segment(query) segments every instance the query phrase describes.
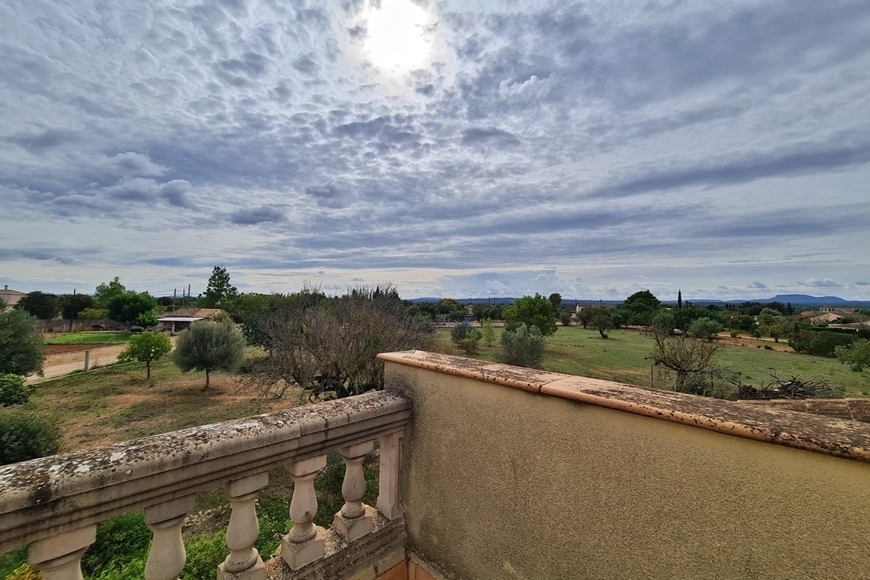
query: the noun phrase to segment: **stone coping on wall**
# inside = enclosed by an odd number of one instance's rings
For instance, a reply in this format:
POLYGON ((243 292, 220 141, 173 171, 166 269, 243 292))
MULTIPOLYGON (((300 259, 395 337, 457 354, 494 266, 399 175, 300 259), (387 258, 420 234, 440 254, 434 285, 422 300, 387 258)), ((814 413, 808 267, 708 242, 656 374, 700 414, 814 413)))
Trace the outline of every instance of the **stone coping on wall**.
POLYGON ((768 442, 819 453, 870 463, 870 425, 861 422, 782 409, 772 406, 749 405, 741 403, 667 391, 659 391, 608 381, 482 361, 422 351, 383 353, 378 357, 384 361, 467 378, 548 396, 552 396, 760 441, 768 442))

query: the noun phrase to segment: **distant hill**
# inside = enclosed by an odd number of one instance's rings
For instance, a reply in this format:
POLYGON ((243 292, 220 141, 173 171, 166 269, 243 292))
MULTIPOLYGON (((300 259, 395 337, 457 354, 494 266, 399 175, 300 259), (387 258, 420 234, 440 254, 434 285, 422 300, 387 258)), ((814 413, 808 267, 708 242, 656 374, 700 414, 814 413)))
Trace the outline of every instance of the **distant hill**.
POLYGON ((809 305, 826 305, 831 306, 836 305, 845 306, 851 302, 835 296, 828 296, 818 297, 800 294, 784 294, 772 297, 774 298, 757 300, 757 302, 762 303, 776 302, 809 305))
MULTIPOLYGON (((870 301, 850 301, 834 296, 823 296, 819 297, 801 294, 781 294, 771 298, 761 299, 732 299, 727 301, 704 299, 690 299, 686 301, 699 306, 730 304, 739 304, 745 302, 755 302, 763 304, 778 302, 785 304, 789 303, 793 306, 832 306, 862 308, 870 308, 870 301)), ((492 297, 490 298, 464 298, 454 299, 460 304, 511 304, 517 299, 512 297, 492 297)), ((621 304, 623 300, 572 299, 563 297, 562 305, 571 306, 576 304, 587 305, 591 304, 616 305, 621 304)), ((442 299, 434 297, 413 298, 409 301, 415 303, 427 302, 436 303, 442 299)), ((663 300, 663 304, 675 305, 677 301, 671 300, 663 300)))

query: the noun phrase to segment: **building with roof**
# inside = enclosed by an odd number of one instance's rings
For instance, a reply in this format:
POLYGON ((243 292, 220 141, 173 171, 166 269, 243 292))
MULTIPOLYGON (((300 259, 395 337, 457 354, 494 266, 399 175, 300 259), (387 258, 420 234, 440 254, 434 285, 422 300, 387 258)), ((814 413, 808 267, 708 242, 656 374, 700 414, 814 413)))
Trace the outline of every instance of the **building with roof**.
POLYGON ((8 285, 4 285, 3 290, 0 290, 0 298, 6 306, 6 307, 3 311, 11 310, 21 299, 27 295, 26 293, 10 289, 9 289, 8 285))

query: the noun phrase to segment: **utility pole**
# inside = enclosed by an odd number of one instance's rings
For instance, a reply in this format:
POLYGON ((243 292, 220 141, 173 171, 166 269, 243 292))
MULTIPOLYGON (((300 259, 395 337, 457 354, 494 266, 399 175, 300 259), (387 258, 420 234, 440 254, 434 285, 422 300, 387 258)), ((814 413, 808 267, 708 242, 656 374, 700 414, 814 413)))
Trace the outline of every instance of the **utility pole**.
POLYGON ((70 314, 69 331, 71 334, 73 327, 73 319, 74 315, 75 303, 76 289, 74 289, 70 305, 70 314))

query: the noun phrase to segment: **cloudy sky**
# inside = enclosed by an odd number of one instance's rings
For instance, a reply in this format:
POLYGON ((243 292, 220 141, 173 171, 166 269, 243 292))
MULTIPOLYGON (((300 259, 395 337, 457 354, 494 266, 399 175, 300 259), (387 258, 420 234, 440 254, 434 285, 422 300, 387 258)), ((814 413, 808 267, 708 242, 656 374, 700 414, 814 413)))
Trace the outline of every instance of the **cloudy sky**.
POLYGON ((870 2, 829 0, 592 0, 574 3, 406 0, 305 2, 289 0, 65 0, 4 0, 0 5, 0 282, 21 291, 86 292, 117 275, 127 286, 161 295, 190 286, 202 293, 214 265, 224 265, 241 291, 295 292, 307 281, 335 294, 358 283, 394 282, 404 298, 424 296, 483 297, 559 292, 566 298, 619 299, 646 287, 663 299, 688 298, 761 298, 787 292, 870 300, 870 2))

